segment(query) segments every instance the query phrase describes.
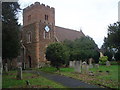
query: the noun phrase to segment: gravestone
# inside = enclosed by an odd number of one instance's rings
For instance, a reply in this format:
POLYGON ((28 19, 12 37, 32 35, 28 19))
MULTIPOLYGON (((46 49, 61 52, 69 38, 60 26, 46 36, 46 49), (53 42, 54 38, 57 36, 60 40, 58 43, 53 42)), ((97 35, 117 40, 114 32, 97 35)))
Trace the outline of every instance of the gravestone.
POLYGON ((82 73, 82 60, 80 60, 80 67, 82 73))
POLYGON ((99 68, 99 64, 95 64, 95 68, 99 68))
POLYGON ((76 73, 78 68, 77 63, 79 62, 75 61, 74 64, 74 69, 76 73))
POLYGON ((84 61, 82 64, 82 73, 85 73, 83 74, 88 73, 89 69, 89 65, 86 65, 88 64, 84 61))
POLYGON ((5 72, 8 72, 8 66, 6 62, 4 68, 5 68, 5 72))
POLYGON ((77 61, 73 61, 72 64, 73 69, 75 66, 75 62, 77 61))
POLYGON ((94 59, 90 58, 89 61, 89 68, 93 68, 92 60, 94 59))
POLYGON ((75 61, 74 68, 75 72, 80 73, 81 73, 81 61, 75 61))
POLYGON ((17 79, 21 80, 22 78, 22 67, 18 67, 17 72, 17 79))
POLYGON ((86 73, 90 72, 89 71, 89 65, 87 65, 86 68, 86 73))
POLYGON ((110 62, 108 61, 106 61, 106 66, 110 66, 110 62))
POLYGON ((73 67, 73 61, 69 61, 69 67, 73 67))

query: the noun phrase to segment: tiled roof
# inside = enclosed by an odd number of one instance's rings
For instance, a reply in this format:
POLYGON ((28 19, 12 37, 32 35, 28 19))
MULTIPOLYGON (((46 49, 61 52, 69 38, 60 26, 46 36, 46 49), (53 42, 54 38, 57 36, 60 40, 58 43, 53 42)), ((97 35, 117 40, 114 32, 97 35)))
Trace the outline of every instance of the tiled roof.
POLYGON ((85 36, 82 31, 78 31, 74 30, 61 27, 55 26, 55 35, 57 40, 61 42, 67 39, 68 40, 72 40, 72 41, 83 36, 85 36))

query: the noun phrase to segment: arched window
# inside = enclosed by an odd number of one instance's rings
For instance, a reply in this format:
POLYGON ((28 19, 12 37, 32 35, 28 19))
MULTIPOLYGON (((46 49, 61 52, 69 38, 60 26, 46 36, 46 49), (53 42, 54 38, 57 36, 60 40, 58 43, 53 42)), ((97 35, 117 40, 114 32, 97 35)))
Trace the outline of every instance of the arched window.
POLYGON ((27 43, 31 43, 32 39, 32 34, 33 33, 29 32, 27 34, 27 43))
POLYGON ((46 39, 50 39, 50 32, 48 32, 44 31, 43 34, 43 38, 46 39))

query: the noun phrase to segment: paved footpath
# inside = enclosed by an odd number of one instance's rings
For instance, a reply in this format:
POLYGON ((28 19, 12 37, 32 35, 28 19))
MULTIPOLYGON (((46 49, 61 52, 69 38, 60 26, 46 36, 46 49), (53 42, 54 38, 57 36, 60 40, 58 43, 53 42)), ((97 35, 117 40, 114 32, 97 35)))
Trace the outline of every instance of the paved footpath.
POLYGON ((35 71, 23 71, 26 72, 36 73, 50 80, 52 80, 61 84, 69 88, 77 88, 77 87, 81 88, 79 87, 84 88, 101 88, 99 86, 95 86, 95 85, 88 84, 79 80, 68 77, 59 75, 57 74, 53 74, 40 71, 39 72, 35 71))

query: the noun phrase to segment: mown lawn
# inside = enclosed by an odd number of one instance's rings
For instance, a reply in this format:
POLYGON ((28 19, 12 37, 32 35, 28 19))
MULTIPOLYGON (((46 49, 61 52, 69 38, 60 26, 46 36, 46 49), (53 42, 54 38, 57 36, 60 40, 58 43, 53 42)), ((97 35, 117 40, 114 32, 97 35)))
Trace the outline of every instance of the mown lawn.
POLYGON ((63 75, 74 78, 81 80, 85 82, 97 85, 104 87, 111 88, 118 88, 118 86, 120 83, 118 82, 119 78, 118 78, 120 75, 118 73, 118 68, 120 68, 120 65, 112 65, 108 67, 104 65, 103 65, 98 68, 93 68, 88 71, 92 71, 94 74, 94 76, 90 76, 87 74, 83 74, 75 73, 73 68, 62 68, 61 67, 60 72, 56 72, 56 68, 50 67, 45 67, 39 70, 47 72, 55 73, 63 75))
POLYGON ((3 74, 2 88, 66 88, 60 84, 47 79, 39 75, 30 73, 23 73, 23 79, 21 80, 17 80, 16 77, 16 71, 11 71, 7 74, 9 75, 3 74), (27 80, 30 82, 30 86, 29 87, 26 83, 26 79, 27 80))

